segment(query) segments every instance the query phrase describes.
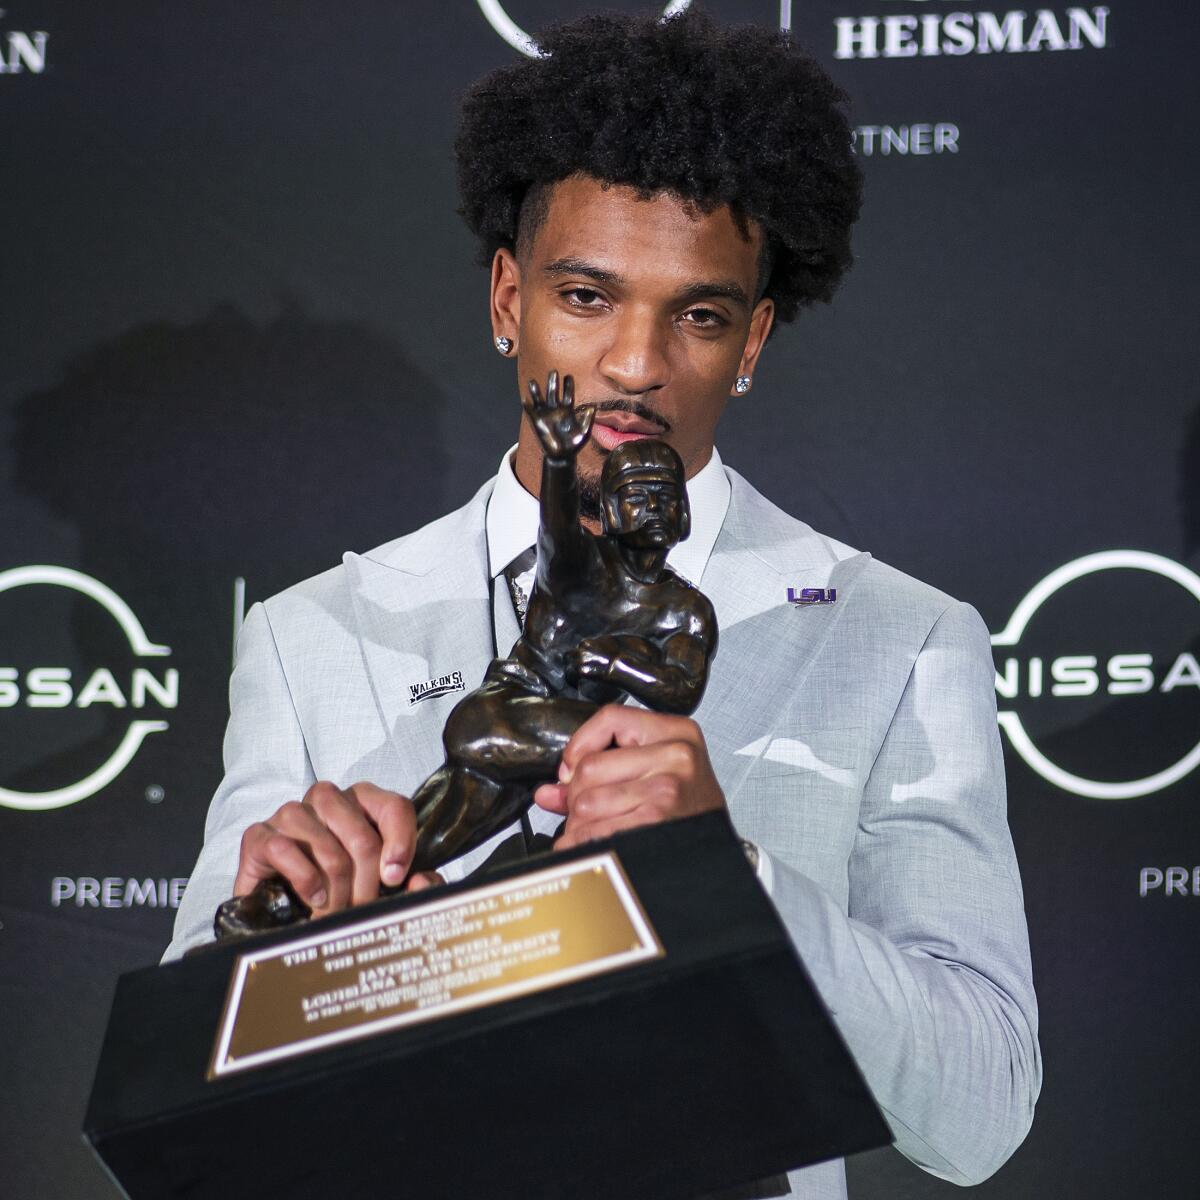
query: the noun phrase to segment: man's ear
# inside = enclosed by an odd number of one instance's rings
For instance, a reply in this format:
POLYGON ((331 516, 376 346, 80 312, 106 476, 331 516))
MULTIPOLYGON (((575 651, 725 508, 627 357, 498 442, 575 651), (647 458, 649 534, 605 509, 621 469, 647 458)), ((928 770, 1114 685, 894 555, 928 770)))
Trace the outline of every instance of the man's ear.
POLYGON ((513 351, 517 350, 521 315, 520 292, 520 269, 514 254, 506 248, 499 248, 493 258, 491 277, 490 306, 494 338, 503 337, 511 341, 513 351))
POLYGON ((751 317, 749 331, 737 373, 739 377, 753 378, 758 359, 773 324, 774 316, 774 301, 765 295, 756 304, 751 317))
POLYGON ((689 537, 691 529, 691 512, 689 500, 685 489, 682 499, 681 510, 681 528, 680 541, 684 541, 689 537))

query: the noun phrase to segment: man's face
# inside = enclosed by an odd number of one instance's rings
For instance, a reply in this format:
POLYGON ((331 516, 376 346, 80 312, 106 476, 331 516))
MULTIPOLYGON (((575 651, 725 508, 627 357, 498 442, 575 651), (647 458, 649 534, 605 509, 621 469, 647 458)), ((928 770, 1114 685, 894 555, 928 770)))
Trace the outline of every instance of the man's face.
MULTIPOLYGON (((592 437, 577 461, 585 491, 598 496, 597 482, 606 452, 631 437, 657 437, 675 447, 689 479, 709 461, 718 421, 738 374, 751 374, 772 319, 771 300, 754 301, 762 233, 751 223, 749 239, 743 236, 727 206, 706 214, 688 211, 680 200, 664 192, 642 201, 633 189, 577 175, 551 188, 547 215, 518 263, 505 249, 498 252, 493 269, 492 305, 495 330, 516 342, 518 386, 523 393, 529 378, 544 383, 551 368, 574 377, 576 402, 598 408, 592 437)), ((522 421, 516 465, 521 482, 535 494, 540 484, 541 448, 531 428, 522 421)))
POLYGON ((636 476, 620 481, 611 496, 604 496, 606 532, 616 535, 627 545, 634 549, 657 550, 669 549, 680 540, 683 532, 683 508, 679 491, 673 480, 661 477, 636 476))

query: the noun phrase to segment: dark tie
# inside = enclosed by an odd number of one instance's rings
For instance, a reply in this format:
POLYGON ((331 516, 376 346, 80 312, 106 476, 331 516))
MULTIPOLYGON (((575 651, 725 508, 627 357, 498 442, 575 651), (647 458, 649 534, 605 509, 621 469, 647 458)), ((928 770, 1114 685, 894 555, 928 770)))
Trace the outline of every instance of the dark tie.
POLYGON ((518 577, 536 564, 536 546, 530 546, 510 562, 504 573, 519 625, 523 628, 529 598, 518 582, 518 577))

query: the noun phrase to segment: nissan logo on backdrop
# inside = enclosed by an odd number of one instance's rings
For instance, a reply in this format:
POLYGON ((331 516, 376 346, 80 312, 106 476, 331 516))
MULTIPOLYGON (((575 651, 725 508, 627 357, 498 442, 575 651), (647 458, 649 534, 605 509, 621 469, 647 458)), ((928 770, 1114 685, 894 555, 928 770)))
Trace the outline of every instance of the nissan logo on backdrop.
MULTIPOLYGON (((530 57, 540 56, 540 50, 533 38, 510 16, 501 0, 477 0, 479 8, 491 26, 509 45, 530 57)), ((665 6, 663 14, 665 18, 688 9, 692 0, 672 0, 665 6)))
POLYGON ((1020 600, 1003 631, 992 636, 1000 723, 1014 749, 1031 769, 1057 788, 1091 799, 1124 800, 1150 795, 1179 782, 1200 764, 1200 576, 1173 560, 1144 551, 1111 549, 1075 559, 1049 573, 1020 600))
POLYGON ((152 641, 128 604, 104 583, 78 571, 60 566, 32 565, 0 571, 0 627, 6 635, 0 654, 0 743, 12 748, 0 762, 0 805, 22 810, 46 810, 68 806, 95 794, 115 780, 129 765, 148 735, 168 729, 166 715, 179 705, 179 671, 167 664, 172 649, 152 641), (69 779, 56 779, 44 788, 15 787, 9 773, 22 748, 33 748, 33 758, 22 765, 40 774, 57 769, 66 751, 73 762, 80 746, 99 740, 94 756, 69 779))
MULTIPOLYGON (((40 75, 45 72, 47 64, 47 46, 49 35, 45 30, 1 30, 0 35, 0 74, 13 76, 25 74, 40 75)), ((5 21, 9 15, 5 9, 0 8, 0 21, 5 21)))

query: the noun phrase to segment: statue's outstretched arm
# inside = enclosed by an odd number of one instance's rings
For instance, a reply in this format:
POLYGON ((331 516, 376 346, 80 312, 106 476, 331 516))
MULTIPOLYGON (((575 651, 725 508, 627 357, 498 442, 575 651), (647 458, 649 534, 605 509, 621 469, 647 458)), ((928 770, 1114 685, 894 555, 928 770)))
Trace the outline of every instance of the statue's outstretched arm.
POLYGON ((552 589, 556 577, 565 572, 574 576, 594 551, 590 537, 579 525, 579 494, 575 459, 590 436, 595 409, 585 406, 575 409, 573 379, 570 375, 563 377, 560 397, 559 373, 553 369, 549 374, 544 398, 535 380, 528 382, 529 398, 524 401, 524 410, 543 448, 543 460, 540 505, 541 514, 538 538, 539 583, 552 589))

